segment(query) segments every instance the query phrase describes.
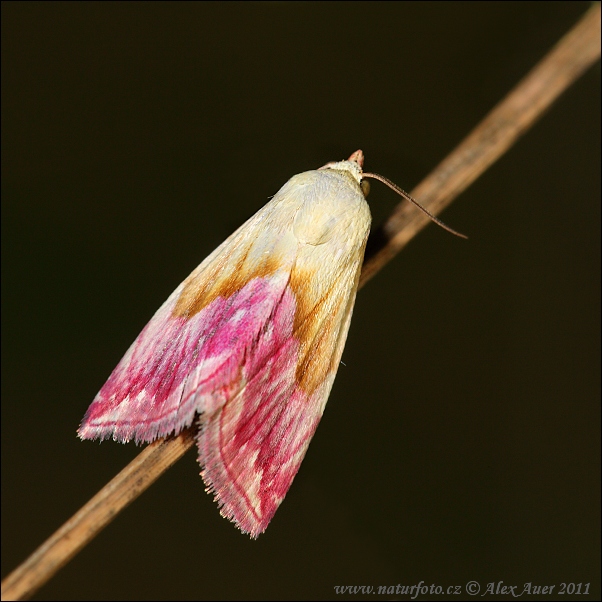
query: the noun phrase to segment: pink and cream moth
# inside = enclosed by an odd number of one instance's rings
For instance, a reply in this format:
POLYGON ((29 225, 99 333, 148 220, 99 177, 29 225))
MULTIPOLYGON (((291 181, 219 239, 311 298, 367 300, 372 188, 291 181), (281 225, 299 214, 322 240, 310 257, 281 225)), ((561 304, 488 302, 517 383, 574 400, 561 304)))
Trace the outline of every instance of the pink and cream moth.
POLYGON ((269 202, 210 254, 168 298, 136 339, 91 404, 78 431, 79 438, 145 442, 176 434, 197 422, 198 458, 207 490, 213 493, 222 514, 254 539, 265 530, 292 483, 325 408, 347 336, 371 220, 369 208, 361 188, 363 153, 358 150, 347 160, 293 176, 269 202))

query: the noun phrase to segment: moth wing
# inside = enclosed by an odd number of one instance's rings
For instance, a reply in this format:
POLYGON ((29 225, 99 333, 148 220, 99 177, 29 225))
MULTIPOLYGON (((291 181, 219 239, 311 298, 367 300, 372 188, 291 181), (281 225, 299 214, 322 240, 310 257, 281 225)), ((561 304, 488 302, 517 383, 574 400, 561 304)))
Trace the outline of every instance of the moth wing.
POLYGON ((220 505, 222 514, 254 537, 264 531, 291 484, 323 412, 341 356, 350 321, 370 221, 369 210, 356 182, 346 175, 319 171, 296 175, 267 204, 209 256, 167 299, 127 352, 89 407, 78 433, 82 439, 107 438, 150 442, 158 437, 180 432, 200 416, 197 441, 203 478, 220 505))
POLYGON ((240 366, 245 360, 256 336, 265 326, 278 304, 288 281, 297 246, 289 228, 276 226, 278 205, 275 198, 245 223, 200 264, 184 282, 180 284, 155 314, 128 350, 88 408, 78 432, 81 439, 110 438, 120 441, 150 442, 160 437, 178 433, 192 424, 196 414, 221 405, 237 390, 240 366))
MULTIPOLYGON (((256 347, 270 348, 268 353, 248 358, 243 368, 242 379, 244 386, 214 413, 204 413, 201 417, 201 429, 197 437, 202 474, 206 484, 220 506, 222 515, 236 523, 242 531, 256 537, 265 530, 292 483, 321 417, 339 364, 349 326, 363 254, 350 259, 331 281, 325 295, 307 308, 307 315, 294 319, 304 301, 301 289, 294 287, 300 273, 293 267, 290 280, 274 313, 256 347)), ((316 279, 325 276, 316 272, 316 279)))

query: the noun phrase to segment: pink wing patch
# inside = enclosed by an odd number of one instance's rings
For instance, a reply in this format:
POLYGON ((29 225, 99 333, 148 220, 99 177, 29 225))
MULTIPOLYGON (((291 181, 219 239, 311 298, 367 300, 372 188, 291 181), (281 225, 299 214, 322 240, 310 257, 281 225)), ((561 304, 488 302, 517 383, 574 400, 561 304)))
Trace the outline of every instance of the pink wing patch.
POLYGON ((197 439, 204 480, 220 505, 222 514, 254 537, 264 531, 291 484, 321 417, 320 395, 308 395, 297 387, 295 375, 300 344, 293 334, 296 301, 286 272, 277 272, 271 276, 253 279, 229 298, 218 297, 199 312, 188 318, 172 314, 182 287, 171 296, 141 333, 94 400, 84 418, 78 434, 82 439, 111 438, 120 441, 150 442, 159 437, 178 432, 191 425, 199 412, 201 427, 197 439))

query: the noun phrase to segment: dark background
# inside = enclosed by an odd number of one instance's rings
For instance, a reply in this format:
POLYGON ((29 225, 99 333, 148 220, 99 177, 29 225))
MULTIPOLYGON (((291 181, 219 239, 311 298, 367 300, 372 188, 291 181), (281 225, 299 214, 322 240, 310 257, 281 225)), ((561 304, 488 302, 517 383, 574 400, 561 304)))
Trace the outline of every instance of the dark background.
MULTIPOLYGON (((181 280, 292 175, 364 149, 367 170, 380 172, 409 190, 443 158, 587 10, 589 3, 372 3, 64 4, 27 2, 2 4, 2 573, 4 577, 140 451, 133 445, 81 443, 74 434, 87 406, 146 321, 181 280)), ((38 593, 37 599, 235 598, 254 599, 335 599, 334 585, 464 585, 469 581, 549 585, 564 583, 590 583, 590 599, 600 598, 600 462, 600 64, 584 75, 517 144, 442 215, 445 221, 471 237, 467 243, 432 225, 360 292, 343 361, 323 420, 289 494, 264 535, 252 542, 221 517, 204 488, 193 451, 187 454, 38 593)), ((398 199, 375 182, 369 200, 378 224, 398 199)))

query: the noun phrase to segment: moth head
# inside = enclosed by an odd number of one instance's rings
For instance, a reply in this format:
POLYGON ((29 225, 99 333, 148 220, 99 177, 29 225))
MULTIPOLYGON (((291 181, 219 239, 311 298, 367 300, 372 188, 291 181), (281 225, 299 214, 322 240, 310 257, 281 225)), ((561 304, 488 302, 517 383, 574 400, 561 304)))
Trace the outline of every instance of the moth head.
POLYGON ((318 169, 321 170, 325 170, 330 169, 349 172, 361 187, 362 180, 362 171, 364 159, 363 151, 357 150, 346 161, 330 162, 318 169))

